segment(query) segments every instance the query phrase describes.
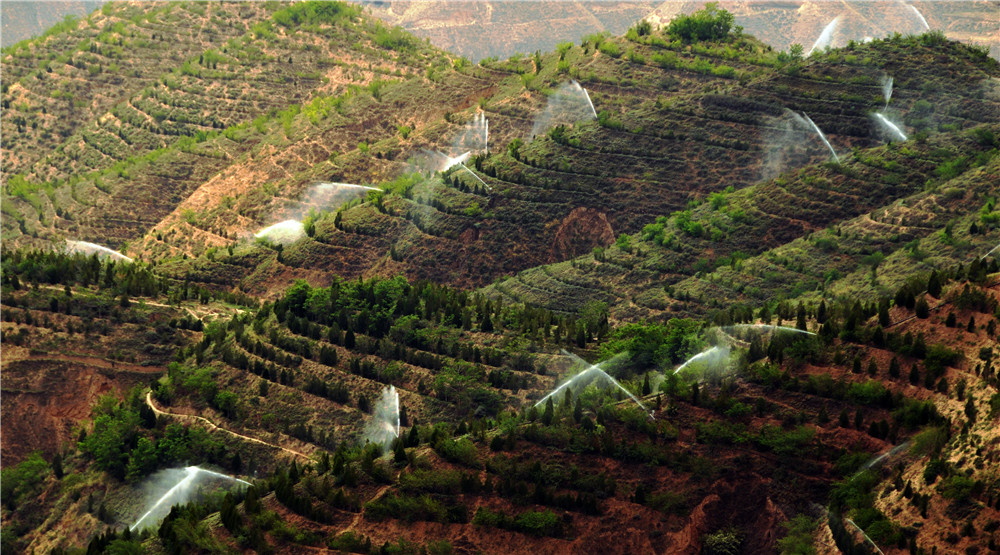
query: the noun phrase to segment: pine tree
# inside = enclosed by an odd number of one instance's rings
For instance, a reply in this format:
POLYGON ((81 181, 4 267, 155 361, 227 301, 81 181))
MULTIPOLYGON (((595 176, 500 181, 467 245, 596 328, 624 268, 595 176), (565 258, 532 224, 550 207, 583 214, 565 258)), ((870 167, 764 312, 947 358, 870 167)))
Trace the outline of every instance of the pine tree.
POLYGON ((542 423, 546 425, 551 425, 554 415, 554 407, 553 402, 551 396, 547 401, 545 407, 542 417, 542 423))
POLYGON ((900 374, 900 365, 896 357, 891 360, 889 370, 889 374, 891 378, 899 378, 900 374))
POLYGON ((887 299, 883 299, 879 304, 879 309, 878 316, 879 324, 883 327, 887 327, 890 323, 890 318, 888 308, 889 308, 887 299))
POLYGON ((917 317, 921 319, 925 319, 929 317, 929 306, 924 296, 921 296, 917 301, 915 307, 915 313, 917 317))
POLYGON ((977 415, 977 410, 974 401, 973 397, 970 393, 965 405, 964 411, 970 423, 975 423, 977 415))
POLYGON ((645 376, 641 391, 643 396, 651 394, 651 389, 648 372, 645 376))
POLYGON ((52 466, 53 474, 56 479, 61 479, 64 475, 63 463, 63 459, 62 454, 57 452, 53 457, 52 466))
POLYGON ((830 419, 828 414, 826 405, 824 404, 821 408, 819 412, 817 417, 817 421, 821 426, 825 425, 829 423, 830 419))
POLYGON ((942 289, 942 285, 940 277, 935 269, 931 274, 928 281, 927 288, 927 293, 936 298, 940 298, 942 289))

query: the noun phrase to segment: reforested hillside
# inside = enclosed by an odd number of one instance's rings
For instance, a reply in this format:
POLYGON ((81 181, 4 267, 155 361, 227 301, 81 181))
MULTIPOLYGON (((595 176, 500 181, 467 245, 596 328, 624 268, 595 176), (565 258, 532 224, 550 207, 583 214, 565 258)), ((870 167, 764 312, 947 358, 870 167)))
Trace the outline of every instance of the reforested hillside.
POLYGON ((985 553, 996 549, 1000 514, 997 352, 1000 286, 1000 65, 981 49, 949 41, 940 33, 894 37, 813 53, 775 51, 734 26, 734 15, 712 6, 661 27, 640 21, 623 36, 591 35, 537 54, 472 64, 340 2, 117 4, 4 51, 1 309, 3 411, 0 548, 5 553, 606 553, 985 553))

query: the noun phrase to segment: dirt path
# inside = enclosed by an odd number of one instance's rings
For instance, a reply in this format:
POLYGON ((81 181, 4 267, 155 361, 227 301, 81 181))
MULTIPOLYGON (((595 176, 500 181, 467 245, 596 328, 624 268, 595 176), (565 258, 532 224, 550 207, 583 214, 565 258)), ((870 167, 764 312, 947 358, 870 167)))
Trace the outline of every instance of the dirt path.
MULTIPOLYGON (((351 523, 347 528, 343 529, 340 533, 343 533, 355 530, 360 521, 363 519, 364 509, 362 508, 354 517, 351 523)), ((365 503, 370 503, 379 499, 390 490, 391 486, 387 485, 384 486, 370 499, 365 503)))
MULTIPOLYGON (((132 301, 138 303, 142 303, 148 306, 152 306, 164 308, 177 309, 182 309, 188 312, 194 319, 201 319, 206 316, 219 317, 230 315, 223 312, 214 312, 210 310, 206 310, 200 314, 187 306, 174 305, 170 305, 153 301, 142 297, 133 297, 132 301)), ((40 288, 52 290, 63 291, 64 287, 49 285, 42 285, 40 288)), ((238 314, 243 314, 245 310, 237 308, 226 308, 238 314)))
POLYGON ((174 413, 169 412, 159 409, 153 402, 151 396, 151 391, 147 391, 146 398, 146 403, 157 416, 165 416, 175 418, 200 421, 206 424, 210 430, 218 430, 230 434, 243 440, 260 444, 281 450, 294 456, 300 457, 308 461, 312 461, 311 457, 303 453, 278 445, 267 442, 232 431, 218 426, 206 418, 200 416, 174 413))
POLYGON ((89 366, 118 371, 124 371, 148 374, 165 372, 164 368, 159 366, 145 366, 100 358, 96 357, 76 355, 66 355, 49 353, 45 355, 31 355, 19 360, 45 361, 83 364, 89 366))

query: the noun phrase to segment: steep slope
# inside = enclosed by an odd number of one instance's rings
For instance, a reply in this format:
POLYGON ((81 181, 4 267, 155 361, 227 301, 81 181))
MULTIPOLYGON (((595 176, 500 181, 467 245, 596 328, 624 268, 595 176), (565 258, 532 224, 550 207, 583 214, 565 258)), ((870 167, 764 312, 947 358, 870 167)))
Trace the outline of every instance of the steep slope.
MULTIPOLYGON (((325 275, 395 275, 475 286, 531 266, 587 252, 621 233, 635 233, 659 215, 667 214, 729 186, 744 187, 767 175, 830 156, 822 142, 784 109, 806 111, 837 147, 878 145, 880 132, 868 115, 879 104, 877 83, 886 72, 900 72, 922 60, 932 62, 942 46, 953 51, 955 63, 969 64, 969 71, 911 73, 897 88, 893 102, 917 130, 950 129, 990 119, 979 107, 1000 105, 988 77, 998 72, 995 62, 939 38, 905 39, 859 46, 857 55, 840 50, 804 66, 792 61, 779 73, 769 66, 782 63, 748 39, 733 39, 726 62, 745 84, 709 73, 729 74, 718 57, 727 52, 722 45, 688 52, 679 44, 661 46, 649 36, 632 41, 608 40, 601 45, 608 52, 632 51, 630 56, 593 52, 593 43, 542 59, 542 69, 533 80, 519 74, 496 81, 506 67, 525 71, 524 62, 476 69, 477 75, 492 76, 498 86, 474 108, 449 119, 466 123, 481 109, 502 138, 525 134, 543 108, 533 89, 564 80, 564 71, 581 79, 601 115, 596 122, 554 129, 527 142, 520 141, 475 158, 469 164, 476 176, 460 168, 442 181, 421 180, 403 192, 318 218, 315 235, 290 248, 279 273, 255 276, 242 284, 248 290, 267 291, 283 283, 276 276, 300 275, 323 281, 325 275), (925 113, 928 97, 953 106, 925 113), (938 87, 967 92, 968 96, 932 93, 938 87)), ((146 237, 144 254, 170 255, 172 244, 193 255, 201 251, 202 235, 189 228, 257 230, 279 219, 258 210, 253 222, 233 219, 227 204, 208 204, 222 193, 209 193, 207 198, 196 193, 156 230, 157 243, 146 237)), ((278 177, 276 200, 295 199, 309 182, 350 179, 349 169, 366 168, 368 176, 388 176, 408 150, 398 136, 339 157, 336 164, 321 162, 292 177, 256 173, 258 181, 278 177), (398 162, 385 164, 386 152, 398 162)), ((207 186, 216 191, 239 190, 252 180, 233 170, 207 186)), ((271 193, 247 195, 234 204, 256 210, 270 201, 271 193)), ((302 143, 267 158, 268 166, 281 166, 302 143)), ((386 98, 406 95, 409 84, 388 86, 382 93, 386 98)), ((210 261, 200 261, 199 278, 212 282, 210 261)), ((894 198, 907 192, 886 182, 884 192, 894 198)), ((860 204, 863 211, 880 205, 876 195, 860 204)), ((869 192, 854 183, 846 193, 852 195, 869 192)), ((440 138, 440 126, 423 129, 440 138)), ((221 247, 229 243, 220 237, 210 242, 221 247)), ((927 178, 912 175, 911 187, 927 178)), ((258 266, 259 248, 249 264, 258 266)), ((833 211, 827 218, 847 216, 833 211)))
POLYGON ((998 159, 995 136, 1000 130, 994 124, 968 132, 937 135, 922 141, 858 151, 838 164, 816 165, 733 193, 716 195, 698 207, 659 218, 634 237, 620 238, 616 245, 567 262, 529 270, 484 289, 486 294, 563 311, 579 311, 589 302, 607 303, 615 317, 628 321, 699 314, 744 301, 752 305, 798 296, 808 291, 839 294, 884 293, 897 287, 913 272, 970 260, 985 253, 1000 240, 988 209, 983 208, 996 193, 998 159), (873 264, 880 267, 877 280, 865 274, 873 264), (935 240, 947 230, 946 245, 935 240))
MULTIPOLYGON (((57 25, 44 36, 4 49, 2 62, 4 67, 2 127, 5 181, 15 174, 29 174, 30 179, 37 182, 66 176, 87 164, 65 158, 56 148, 61 145, 84 153, 100 145, 94 139, 88 143, 81 132, 86 126, 107 118, 108 112, 145 88, 154 87, 172 70, 209 49, 221 49, 229 39, 237 38, 248 32, 250 20, 267 16, 262 4, 230 4, 135 3, 109 3, 84 19, 57 25)), ((133 123, 138 128, 141 120, 153 117, 140 115, 133 123)))

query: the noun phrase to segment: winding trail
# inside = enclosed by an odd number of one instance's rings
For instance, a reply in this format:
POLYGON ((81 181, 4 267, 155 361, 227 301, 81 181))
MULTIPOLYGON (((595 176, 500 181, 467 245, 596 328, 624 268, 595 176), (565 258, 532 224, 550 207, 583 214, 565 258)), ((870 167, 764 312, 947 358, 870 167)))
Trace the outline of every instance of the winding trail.
POLYGON ((206 418, 200 416, 175 413, 162 410, 153 403, 151 396, 151 391, 147 391, 146 396, 146 403, 157 416, 164 416, 176 418, 200 421, 206 424, 210 430, 218 430, 230 434, 243 440, 260 444, 281 450, 294 456, 300 457, 307 461, 312 462, 312 458, 303 453, 278 445, 274 444, 255 438, 244 435, 219 426, 206 418))

